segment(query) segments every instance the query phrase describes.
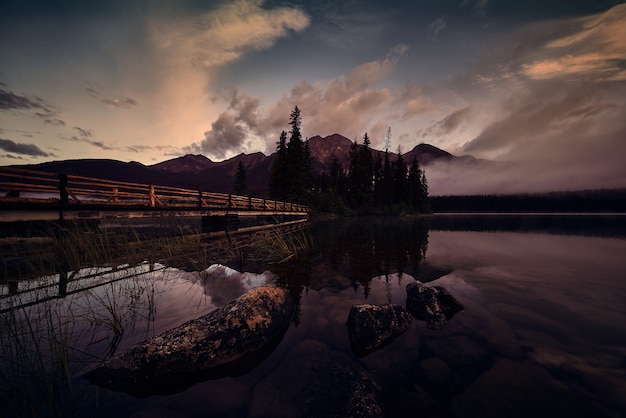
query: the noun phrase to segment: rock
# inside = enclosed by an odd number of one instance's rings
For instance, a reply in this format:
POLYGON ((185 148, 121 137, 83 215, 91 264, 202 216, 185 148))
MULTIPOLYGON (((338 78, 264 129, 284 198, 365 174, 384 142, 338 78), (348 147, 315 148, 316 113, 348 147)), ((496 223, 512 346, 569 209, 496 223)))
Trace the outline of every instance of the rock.
POLYGON ((349 313, 347 324, 350 340, 355 354, 362 355, 372 352, 407 330, 412 322, 411 314, 401 306, 392 304, 384 305, 359 304, 352 306, 349 313))
POLYGON ((278 367, 255 387, 249 416, 257 418, 262 417, 380 417, 385 416, 381 386, 370 372, 348 354, 331 348, 325 344, 315 340, 304 340, 290 350, 278 367))
POLYGON ((454 315, 463 309, 463 305, 461 304, 442 286, 427 287, 420 282, 411 282, 406 287, 407 297, 406 306, 413 316, 420 320, 426 320, 428 328, 435 329, 440 329, 444 327, 447 321, 451 319, 454 315))
POLYGON ((447 383, 451 375, 450 369, 447 363, 441 359, 436 357, 430 357, 419 362, 418 369, 421 375, 425 380, 427 384, 432 385, 442 386, 447 383))
POLYGON ((178 392, 198 381, 230 375, 244 373, 259 363, 272 352, 288 328, 293 315, 294 304, 290 293, 282 288, 262 287, 253 290, 208 314, 157 335, 105 361, 103 365, 86 374, 86 378, 99 385, 138 396, 145 396, 157 393, 162 394, 178 392))

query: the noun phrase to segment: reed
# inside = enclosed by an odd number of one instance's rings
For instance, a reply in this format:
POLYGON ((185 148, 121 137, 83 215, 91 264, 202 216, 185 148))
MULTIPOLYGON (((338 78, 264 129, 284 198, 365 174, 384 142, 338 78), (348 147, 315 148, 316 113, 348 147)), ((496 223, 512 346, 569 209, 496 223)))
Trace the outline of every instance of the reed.
POLYGON ((250 246, 252 250, 252 257, 259 261, 269 264, 281 264, 298 257, 300 254, 309 252, 312 247, 312 242, 307 230, 303 229, 299 229, 295 231, 290 231, 279 227, 261 231, 254 234, 251 239, 250 246))
POLYGON ((173 236, 151 235, 135 230, 130 226, 115 231, 86 229, 79 226, 68 225, 61 229, 51 228, 48 236, 23 239, 4 239, 0 244, 0 266, 4 266, 0 283, 18 283, 19 289, 14 295, 6 290, 0 296, 0 416, 29 417, 35 416, 64 417, 79 415, 84 404, 93 404, 93 393, 87 393, 84 386, 76 387, 76 377, 81 375, 87 366, 116 352, 124 338, 140 334, 148 335, 150 324, 154 321, 158 297, 154 277, 164 278, 169 266, 200 271, 215 263, 238 264, 247 259, 266 264, 286 263, 311 248, 311 239, 304 230, 294 232, 275 227, 248 235, 225 234, 219 239, 209 239, 198 233, 183 233, 173 236), (78 294, 71 289, 79 282, 85 282, 87 289, 78 294), (35 289, 27 298, 21 293, 22 288, 35 289), (60 294, 64 276, 67 280, 66 293, 60 294), (137 324, 146 324, 147 329, 137 329, 137 324))

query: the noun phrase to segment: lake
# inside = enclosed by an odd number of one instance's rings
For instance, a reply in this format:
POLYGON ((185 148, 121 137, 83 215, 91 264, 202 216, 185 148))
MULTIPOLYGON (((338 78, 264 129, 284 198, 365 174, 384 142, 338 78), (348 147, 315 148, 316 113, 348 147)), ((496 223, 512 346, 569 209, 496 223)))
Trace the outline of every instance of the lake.
MULTIPOLYGON (((206 417, 303 416, 309 401, 324 402, 314 393, 332 394, 335 389, 327 380, 299 381, 323 370, 311 368, 306 358, 293 359, 312 345, 357 365, 374 378, 380 388, 387 416, 471 417, 626 416, 626 217, 617 215, 437 215, 425 218, 354 218, 313 221, 305 232, 311 243, 309 252, 279 264, 266 265, 242 256, 228 267, 215 263, 205 273, 157 263, 87 268, 73 274, 64 287, 65 296, 27 307, 28 322, 20 310, 3 313, 2 343, 4 348, 4 408, 11 394, 32 397, 31 411, 48 411, 47 415, 142 417, 206 417), (80 376, 104 358, 150 336, 211 311, 262 284, 288 288, 297 299, 296 316, 283 338, 257 365, 229 375, 170 388, 164 385, 158 395, 138 397, 94 386, 80 376), (429 329, 423 321, 414 320, 409 329, 382 348, 362 357, 353 353, 345 325, 351 305, 366 303, 406 305, 405 285, 416 280, 444 287, 465 307, 440 330, 429 329), (51 374, 71 375, 72 387, 45 388, 32 374, 22 373, 18 382, 5 379, 19 362, 29 363, 29 356, 7 346, 14 343, 6 317, 23 325, 43 347, 53 347, 54 333, 49 332, 50 324, 58 324, 68 342, 63 348, 69 355, 68 364, 51 374), (64 399, 58 406, 54 401, 36 405, 43 397, 64 399), (79 282, 89 290, 73 292, 73 284, 79 282)), ((3 308, 16 301, 5 285, 1 293, 3 308)), ((52 349, 44 355, 44 362, 57 355, 52 349)), ((59 283, 59 274, 41 279, 59 283)), ((49 292, 57 293, 56 283, 49 292)))

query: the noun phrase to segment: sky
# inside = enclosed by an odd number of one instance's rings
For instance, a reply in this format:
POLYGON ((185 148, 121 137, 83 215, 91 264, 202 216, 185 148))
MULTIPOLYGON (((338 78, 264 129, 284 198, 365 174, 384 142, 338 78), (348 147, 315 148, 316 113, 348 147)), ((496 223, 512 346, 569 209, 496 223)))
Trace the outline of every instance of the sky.
POLYGON ((496 162, 490 169, 472 170, 471 177, 462 168, 432 167, 427 172, 433 193, 542 191, 626 186, 626 2, 618 0, 416 0, 410 1, 388 0, 234 0, 106 0, 4 0, 0 6, 0 166, 80 158, 104 158, 153 164, 190 153, 220 161, 242 153, 274 153, 281 130, 289 131, 289 115, 296 104, 301 110, 303 136, 340 134, 360 142, 367 131, 374 148, 384 149, 386 131, 391 128, 390 151, 408 152, 421 142, 431 144, 458 156, 467 155, 496 162))

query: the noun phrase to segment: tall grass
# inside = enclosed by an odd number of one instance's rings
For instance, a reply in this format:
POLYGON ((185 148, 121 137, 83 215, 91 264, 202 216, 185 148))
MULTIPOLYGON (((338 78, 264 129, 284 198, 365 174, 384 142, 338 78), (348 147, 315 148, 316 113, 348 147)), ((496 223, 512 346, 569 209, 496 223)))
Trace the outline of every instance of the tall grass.
POLYGON ((141 234, 129 227, 115 232, 89 229, 68 225, 61 229, 52 228, 47 236, 27 239, 5 239, 1 242, 0 265, 3 269, 0 283, 18 282, 20 292, 24 287, 34 289, 28 296, 0 294, 0 416, 23 417, 45 416, 50 417, 67 417, 79 414, 82 406, 93 402, 93 394, 86 393, 83 386, 76 386, 77 379, 87 366, 116 352, 123 338, 140 334, 148 335, 157 310, 157 296, 151 272, 154 268, 176 267, 201 271, 215 263, 239 263, 248 258, 258 263, 279 264, 296 258, 310 247, 310 238, 304 230, 294 232, 275 227, 248 235, 225 234, 221 239, 208 240, 196 233, 165 236, 141 234), (67 278, 67 294, 50 294, 55 292, 63 277, 67 278), (80 281, 88 289, 77 295, 74 288, 80 281), (136 329, 137 324, 146 324, 147 329, 136 329))
POLYGON ((298 255, 310 251, 312 244, 311 238, 306 229, 300 229, 293 231, 285 230, 279 227, 257 232, 252 236, 250 246, 253 250, 253 257, 259 261, 271 264, 280 264, 298 257, 298 255))

